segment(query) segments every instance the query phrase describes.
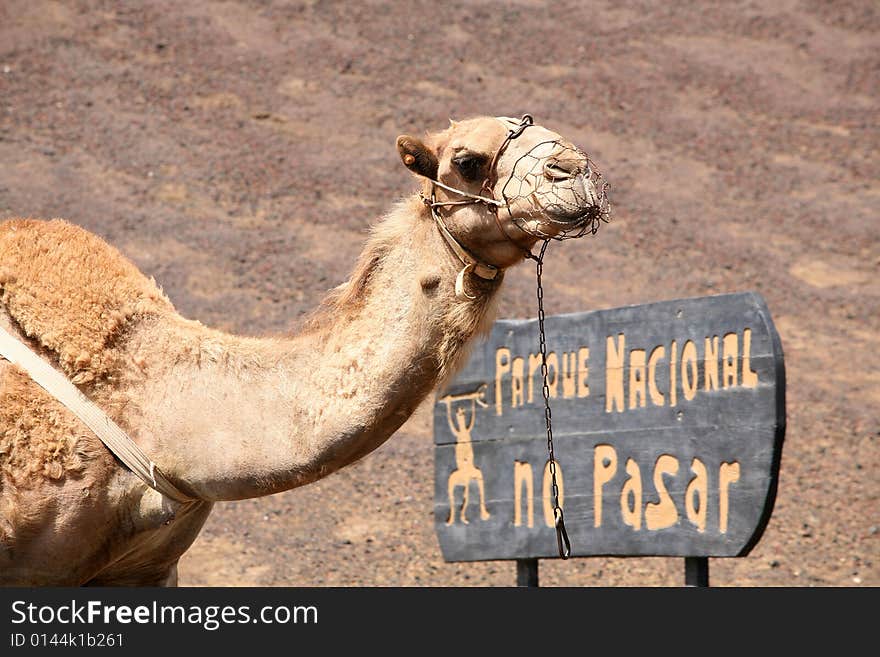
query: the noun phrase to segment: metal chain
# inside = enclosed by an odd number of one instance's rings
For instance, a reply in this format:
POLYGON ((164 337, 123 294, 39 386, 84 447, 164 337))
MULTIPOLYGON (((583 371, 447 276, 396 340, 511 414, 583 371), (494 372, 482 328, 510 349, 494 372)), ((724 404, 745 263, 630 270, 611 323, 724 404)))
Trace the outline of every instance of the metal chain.
POLYGON ((545 315, 543 303, 543 292, 542 279, 544 255, 551 239, 546 239, 543 243, 538 257, 531 256, 536 262, 539 341, 539 345, 541 357, 541 371, 543 379, 543 384, 542 388, 545 406, 545 415, 547 439, 547 446, 549 457, 548 461, 551 475, 553 507, 559 555, 562 559, 569 559, 571 548, 569 539, 565 528, 562 509, 559 500, 559 490, 557 482, 557 469, 553 446, 552 423, 552 416, 550 404, 549 371, 547 363, 547 353, 544 323, 545 315))

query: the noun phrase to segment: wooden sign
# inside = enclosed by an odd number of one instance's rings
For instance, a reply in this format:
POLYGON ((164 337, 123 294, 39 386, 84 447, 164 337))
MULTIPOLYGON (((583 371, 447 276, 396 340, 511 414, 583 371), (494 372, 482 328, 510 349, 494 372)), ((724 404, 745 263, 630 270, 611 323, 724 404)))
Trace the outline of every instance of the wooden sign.
MULTIPOLYGON (((574 556, 607 555, 740 556, 747 554, 760 537, 773 509, 785 424, 785 377, 781 344, 763 299, 756 293, 740 293, 546 317, 546 327, 554 440, 561 499, 574 556)), ((437 398, 434 413, 435 459, 435 527, 445 561, 557 557, 544 414, 537 320, 497 320, 486 343, 477 344, 467 365, 437 398)))

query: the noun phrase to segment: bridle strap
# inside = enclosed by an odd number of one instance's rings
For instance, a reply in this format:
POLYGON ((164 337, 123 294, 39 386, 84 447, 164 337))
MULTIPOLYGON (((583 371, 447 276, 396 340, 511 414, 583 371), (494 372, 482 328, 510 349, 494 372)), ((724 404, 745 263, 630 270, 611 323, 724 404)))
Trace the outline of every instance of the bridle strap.
POLYGON ((454 238, 439 213, 432 205, 432 214, 440 232, 444 238, 448 245, 465 267, 478 276, 486 280, 494 280, 497 276, 500 269, 496 266, 484 263, 478 259, 454 238))
POLYGON ((193 502, 193 498, 180 491, 143 452, 138 446, 105 412, 92 402, 70 381, 21 341, 0 326, 0 356, 22 369, 41 387, 67 408, 89 428, 120 461, 149 486, 165 496, 180 503, 193 502))
POLYGON ((503 226, 499 218, 498 208, 506 206, 508 202, 495 199, 492 190, 497 162, 509 143, 521 135, 523 131, 534 123, 533 116, 525 114, 516 128, 511 128, 490 163, 488 176, 484 181, 480 191, 487 195, 474 194, 449 186, 436 179, 428 178, 433 185, 430 199, 421 194, 422 200, 429 208, 440 233, 448 245, 464 266, 456 279, 456 291, 458 295, 471 299, 475 298, 464 292, 463 280, 466 273, 471 272, 485 280, 494 280, 501 269, 496 266, 483 262, 462 245, 451 233, 443 220, 438 208, 483 203, 491 209, 501 233, 519 249, 523 251, 526 258, 535 259, 534 255, 515 241, 503 226), (466 200, 440 202, 436 200, 434 187, 439 187, 462 197, 466 200))
POLYGON ((429 179, 433 184, 446 190, 471 199, 470 201, 434 202, 435 206, 458 205, 480 203, 495 207, 499 207, 506 204, 491 197, 488 198, 483 196, 471 194, 462 190, 449 186, 437 180, 429 179))
MULTIPOLYGON (((526 128, 534 125, 534 118, 529 114, 524 114, 519 125, 515 128, 511 128, 502 144, 494 155, 488 171, 488 175, 483 184, 481 190, 489 193, 494 198, 491 189, 497 181, 495 175, 497 162, 509 143, 520 136, 526 128)), ((507 205, 506 201, 503 203, 496 201, 494 202, 499 206, 507 205)))

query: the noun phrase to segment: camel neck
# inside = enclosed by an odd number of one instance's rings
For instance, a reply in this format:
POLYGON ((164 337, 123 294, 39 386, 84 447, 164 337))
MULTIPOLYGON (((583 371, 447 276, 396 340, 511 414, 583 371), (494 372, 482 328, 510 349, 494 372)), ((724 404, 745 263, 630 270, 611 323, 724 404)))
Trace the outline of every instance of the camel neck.
MULTIPOLYGON (((177 351, 173 366, 145 386, 142 425, 147 427, 145 438, 154 460, 187 491, 210 500, 239 499, 275 493, 314 481, 358 459, 378 447, 396 431, 434 388, 453 372, 473 337, 491 324, 493 301, 500 281, 471 281, 473 300, 456 297, 454 283, 461 265, 448 249, 418 199, 407 201, 376 227, 349 281, 332 292, 299 334, 282 338, 241 338, 206 329, 199 324, 182 320, 173 329, 174 335, 155 336, 146 328, 142 340, 163 341, 177 351)), ((152 330, 168 332, 165 325, 152 330)))

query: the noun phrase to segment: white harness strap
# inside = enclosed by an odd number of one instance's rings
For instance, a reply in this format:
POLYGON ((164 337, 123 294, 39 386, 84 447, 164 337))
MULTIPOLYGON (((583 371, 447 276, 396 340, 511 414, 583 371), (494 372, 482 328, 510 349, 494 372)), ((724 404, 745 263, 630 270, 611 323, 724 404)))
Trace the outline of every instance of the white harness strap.
POLYGON ((439 213, 434 213, 434 218, 442 235, 446 241, 463 265, 478 276, 486 280, 493 280, 498 276, 499 269, 495 266, 482 263, 478 260, 460 244, 450 232, 439 213))
POLYGON ((0 356, 25 370, 33 380, 72 412, 97 435, 107 448, 148 485, 169 498, 182 503, 193 501, 170 482, 122 429, 105 413, 91 401, 63 375, 46 362, 26 345, 0 326, 0 356))

